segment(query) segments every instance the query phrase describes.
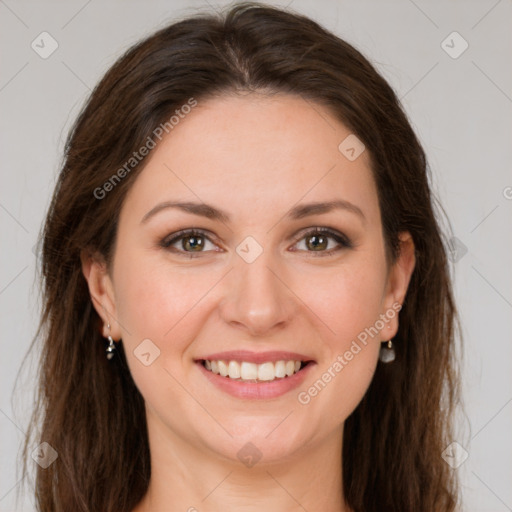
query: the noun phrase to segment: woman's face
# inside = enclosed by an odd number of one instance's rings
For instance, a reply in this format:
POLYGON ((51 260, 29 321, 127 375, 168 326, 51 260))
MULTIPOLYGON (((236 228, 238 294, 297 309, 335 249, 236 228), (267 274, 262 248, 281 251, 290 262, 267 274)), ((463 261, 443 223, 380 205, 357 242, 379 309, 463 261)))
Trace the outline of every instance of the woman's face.
POLYGON ((294 96, 249 94, 245 96, 229 96, 201 102, 173 128, 152 153, 150 161, 133 184, 122 207, 111 275, 107 274, 101 261, 88 261, 83 265, 99 314, 111 325, 114 339, 122 339, 133 378, 145 400, 150 434, 223 459, 273 461, 297 456, 342 432, 343 422, 360 402, 374 374, 381 343, 396 334, 398 313, 414 263, 412 242, 405 233, 401 258, 392 267, 387 264, 377 192, 371 173, 369 156, 346 127, 321 106, 294 96), (204 360, 214 360, 213 367, 231 376, 217 375, 204 367, 204 360), (292 376, 281 376, 295 370, 295 364, 286 361, 310 362, 292 376), (197 233, 178 236, 176 232, 192 229, 197 233))

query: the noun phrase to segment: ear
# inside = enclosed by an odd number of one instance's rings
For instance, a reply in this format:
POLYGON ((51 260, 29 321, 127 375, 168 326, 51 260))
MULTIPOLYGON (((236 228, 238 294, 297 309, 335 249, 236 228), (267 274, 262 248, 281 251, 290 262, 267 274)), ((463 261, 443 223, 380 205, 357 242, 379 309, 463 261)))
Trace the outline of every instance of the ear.
POLYGON ((398 330, 398 311, 400 310, 405 298, 410 280, 416 263, 414 242, 409 232, 401 232, 399 235, 399 255, 389 271, 384 301, 385 310, 382 312, 390 319, 387 324, 387 328, 381 332, 384 337, 383 341, 387 341, 395 336, 398 330))
POLYGON ((103 321, 102 335, 106 338, 110 334, 115 341, 121 339, 121 332, 120 327, 117 321, 117 311, 113 284, 110 276, 108 272, 106 263, 102 255, 85 250, 82 250, 81 255, 82 271, 87 282, 92 303, 98 314, 103 321), (110 324, 110 330, 106 327, 110 324))

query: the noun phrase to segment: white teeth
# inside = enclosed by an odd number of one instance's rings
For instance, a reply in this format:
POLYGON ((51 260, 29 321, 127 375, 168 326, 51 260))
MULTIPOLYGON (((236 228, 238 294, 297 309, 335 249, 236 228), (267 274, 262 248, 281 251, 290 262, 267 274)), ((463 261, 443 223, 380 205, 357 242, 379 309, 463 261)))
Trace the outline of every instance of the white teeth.
POLYGON ((267 362, 269 363, 265 363, 258 366, 258 380, 269 381, 274 379, 275 377, 275 373, 274 364, 271 362, 267 362))
POLYGON ((265 381, 272 381, 277 378, 282 378, 289 377, 300 370, 302 362, 298 360, 290 360, 286 361, 282 360, 274 362, 267 362, 259 364, 244 361, 240 363, 236 361, 212 360, 205 360, 204 365, 206 369, 212 371, 212 373, 233 379, 250 381, 254 380, 265 381))
POLYGON ((233 361, 230 361, 229 366, 229 377, 233 379, 241 378, 240 377, 241 375, 240 370, 240 366, 237 362, 233 361))
POLYGON ((283 378, 286 376, 285 361, 281 360, 275 363, 275 377, 278 378, 283 378))
POLYGON ((258 367, 256 364, 248 362, 243 362, 240 366, 241 370, 241 379, 244 380, 253 380, 258 378, 258 367))
POLYGON ((224 377, 226 377, 228 374, 228 368, 227 364, 223 361, 218 361, 218 366, 219 374, 224 377))

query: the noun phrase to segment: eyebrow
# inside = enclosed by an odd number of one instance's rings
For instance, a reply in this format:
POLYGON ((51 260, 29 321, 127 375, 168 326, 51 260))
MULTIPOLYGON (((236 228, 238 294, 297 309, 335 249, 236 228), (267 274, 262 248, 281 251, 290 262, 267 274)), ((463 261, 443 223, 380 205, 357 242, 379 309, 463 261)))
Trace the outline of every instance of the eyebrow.
MULTIPOLYGON (((161 211, 172 208, 179 209, 185 212, 215 220, 219 220, 224 223, 230 222, 231 218, 228 213, 220 209, 204 203, 167 201, 157 205, 144 215, 140 223, 145 223, 152 217, 161 211)), ((327 202, 313 202, 296 206, 293 208, 284 216, 292 220, 298 220, 308 216, 328 213, 334 210, 341 209, 355 214, 360 217, 363 221, 366 221, 364 214, 359 207, 345 200, 340 199, 327 202)))

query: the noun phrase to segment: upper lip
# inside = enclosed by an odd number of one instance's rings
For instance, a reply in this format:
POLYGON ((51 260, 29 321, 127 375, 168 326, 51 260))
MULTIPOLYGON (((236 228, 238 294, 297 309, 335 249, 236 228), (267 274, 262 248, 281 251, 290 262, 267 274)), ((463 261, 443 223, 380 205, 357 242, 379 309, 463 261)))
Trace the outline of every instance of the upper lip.
POLYGON ((296 360, 305 362, 310 361, 314 361, 312 358, 305 355, 293 352, 282 351, 252 352, 244 350, 234 350, 230 351, 222 352, 207 355, 196 359, 197 361, 206 360, 215 361, 219 360, 243 362, 244 361, 259 364, 267 362, 275 362, 281 360, 296 360))

